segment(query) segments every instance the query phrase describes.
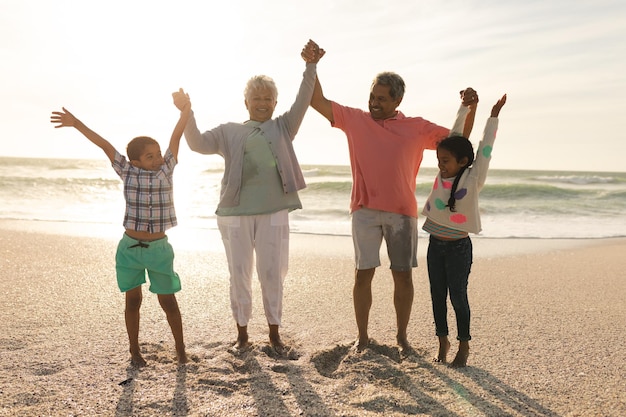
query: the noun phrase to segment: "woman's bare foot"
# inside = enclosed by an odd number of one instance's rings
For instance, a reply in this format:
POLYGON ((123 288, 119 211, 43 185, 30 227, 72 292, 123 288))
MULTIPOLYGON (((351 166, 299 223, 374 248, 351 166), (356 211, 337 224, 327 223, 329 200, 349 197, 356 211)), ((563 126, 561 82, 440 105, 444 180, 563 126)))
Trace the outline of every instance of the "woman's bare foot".
POLYGON ((447 359, 447 355, 450 349, 450 343, 447 336, 439 336, 439 349, 438 354, 436 358, 434 358, 434 362, 437 362, 446 363, 447 359))
POLYGON ((240 351, 248 349, 252 345, 249 341, 249 339, 247 330, 247 326, 241 326, 237 325, 238 333, 237 341, 235 346, 233 347, 236 349, 240 351))
POLYGON ((279 334, 278 325, 269 325, 269 336, 270 344, 277 353, 281 354, 285 351, 285 346, 282 341, 279 334))
POLYGON ((452 363, 451 362, 451 367, 456 368, 464 367, 467 365, 467 361, 469 354, 469 341, 461 341, 459 344, 459 349, 452 363))

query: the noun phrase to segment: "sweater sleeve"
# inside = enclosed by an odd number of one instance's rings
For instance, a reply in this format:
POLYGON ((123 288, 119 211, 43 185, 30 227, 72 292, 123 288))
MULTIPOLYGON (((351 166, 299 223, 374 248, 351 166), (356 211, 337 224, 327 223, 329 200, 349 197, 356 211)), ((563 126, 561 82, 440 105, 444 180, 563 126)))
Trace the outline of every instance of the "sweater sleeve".
POLYGON ((191 150, 203 154, 216 154, 219 150, 218 141, 216 135, 211 131, 207 131, 201 134, 197 126, 194 113, 192 112, 185 127, 184 134, 187 144, 191 150))
POLYGON ((281 118, 284 125, 291 140, 294 140, 307 110, 310 104, 315 84, 316 74, 316 63, 307 63, 301 84, 295 100, 291 107, 281 118))
POLYGON ((453 127, 450 131, 449 136, 462 136, 466 118, 469 111, 469 107, 460 105, 453 127))
POLYGON ((491 159, 491 155, 496 136, 499 119, 491 116, 487 121, 483 133, 483 137, 478 147, 476 154, 476 159, 473 165, 472 174, 476 176, 476 181, 478 189, 482 189, 487 177, 487 173, 491 159))

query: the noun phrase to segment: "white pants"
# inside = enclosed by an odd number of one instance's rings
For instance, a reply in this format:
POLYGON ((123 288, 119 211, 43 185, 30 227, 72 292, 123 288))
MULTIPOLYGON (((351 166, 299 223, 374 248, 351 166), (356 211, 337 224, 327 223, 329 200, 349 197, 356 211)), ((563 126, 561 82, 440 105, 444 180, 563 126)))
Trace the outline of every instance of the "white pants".
POLYGON ((288 270, 289 240, 289 225, 288 210, 283 210, 275 213, 247 216, 217 216, 217 222, 222 238, 228 262, 230 275, 230 297, 233 316, 239 326, 247 326, 252 314, 252 279, 254 256, 256 251, 256 269, 262 292, 263 303, 267 322, 271 325, 280 325, 282 313, 283 283, 288 270))

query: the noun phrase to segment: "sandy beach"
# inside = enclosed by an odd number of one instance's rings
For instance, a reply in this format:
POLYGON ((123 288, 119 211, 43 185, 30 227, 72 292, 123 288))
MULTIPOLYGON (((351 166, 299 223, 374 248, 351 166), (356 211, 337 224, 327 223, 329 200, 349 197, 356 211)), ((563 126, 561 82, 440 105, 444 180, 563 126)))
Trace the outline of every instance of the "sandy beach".
MULTIPOLYGON (((267 345, 267 331, 257 281, 255 285, 254 316, 249 326, 253 349, 240 354, 230 350, 237 332, 229 308, 227 267, 218 231, 173 229, 169 234, 176 253, 176 267, 184 287, 178 295, 190 363, 177 366, 172 336, 156 297, 144 288, 140 341, 148 366, 137 370, 130 366, 123 314, 123 297, 115 285, 114 254, 121 231, 115 227, 0 221, 0 255, 2 290, 0 333, 0 416, 508 416, 626 416, 626 349, 623 338, 626 327, 626 239, 544 240, 474 238, 474 263, 469 287, 473 339, 467 368, 455 369, 431 361, 436 349, 425 262, 426 239, 420 239, 419 266, 414 272, 415 300, 408 334, 416 353, 402 358, 395 344, 395 316, 392 303, 392 281, 385 256, 374 280, 374 300, 370 321, 371 347, 360 354, 350 350, 356 334, 352 302, 353 265, 351 237, 292 234, 289 272, 285 286, 283 325, 280 333, 291 351, 279 357, 267 345)), ((457 334, 450 308, 451 336, 457 334)))

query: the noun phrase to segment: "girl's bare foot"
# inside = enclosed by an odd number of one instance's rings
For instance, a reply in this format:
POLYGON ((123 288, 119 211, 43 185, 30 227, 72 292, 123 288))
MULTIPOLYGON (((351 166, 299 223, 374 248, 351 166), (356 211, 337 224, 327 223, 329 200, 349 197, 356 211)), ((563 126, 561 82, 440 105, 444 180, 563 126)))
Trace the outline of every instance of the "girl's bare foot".
POLYGON ((451 362, 451 367, 456 368, 464 367, 467 365, 467 361, 469 354, 469 341, 461 341, 459 344, 459 349, 452 363, 451 362))
POLYGON ((436 358, 434 358, 434 361, 437 362, 445 363, 447 360, 447 355, 449 351, 450 347, 450 343, 447 336, 440 336, 439 339, 439 349, 438 354, 436 358))
POLYGON ((412 354, 413 350, 410 344, 405 336, 403 337, 397 336, 397 343, 399 347, 400 353, 402 355, 407 355, 412 354))

